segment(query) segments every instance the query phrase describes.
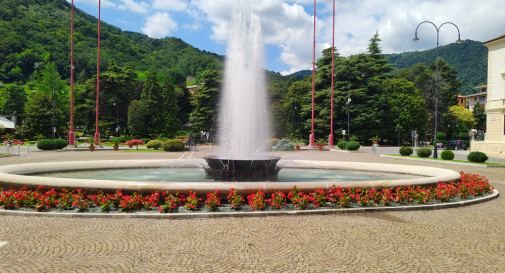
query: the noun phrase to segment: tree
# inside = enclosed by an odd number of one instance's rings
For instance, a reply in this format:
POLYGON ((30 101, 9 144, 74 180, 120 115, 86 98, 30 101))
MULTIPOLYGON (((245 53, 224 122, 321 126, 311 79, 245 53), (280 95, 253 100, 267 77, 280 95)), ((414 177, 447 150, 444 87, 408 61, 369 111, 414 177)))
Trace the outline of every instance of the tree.
POLYGON ((128 110, 128 129, 134 136, 139 137, 145 136, 147 130, 146 121, 148 113, 147 108, 141 100, 135 100, 130 103, 128 110))
POLYGON ((461 136, 467 137, 470 130, 475 126, 476 122, 473 115, 469 110, 462 106, 454 105, 449 108, 447 115, 447 119, 451 123, 449 123, 451 130, 451 136, 454 138, 461 138, 461 136))
MULTIPOLYGON (((427 120, 427 115, 425 101, 421 95, 421 91, 415 87, 414 83, 407 81, 409 80, 396 78, 385 80, 382 85, 383 91, 389 110, 385 119, 390 122, 384 122, 384 127, 389 127, 389 131, 392 132, 399 130, 398 134, 403 138, 410 136, 410 131, 416 129, 421 135, 424 131, 427 120)), ((389 137, 393 139, 394 138, 390 133, 389 137)))
POLYGON ((180 126, 178 118, 178 113, 179 109, 177 103, 177 97, 175 92, 175 88, 170 79, 167 79, 164 83, 162 87, 162 91, 161 98, 163 105, 161 111, 162 118, 164 118, 159 122, 163 122, 163 131, 162 129, 163 134, 169 137, 175 137, 177 131, 180 126))
POLYGON ((43 66, 43 70, 39 73, 35 88, 31 93, 26 104, 22 131, 26 136, 31 137, 41 134, 48 138, 53 135, 53 125, 55 132, 55 136, 66 137, 68 106, 68 90, 64 82, 62 81, 54 63, 48 63, 43 66))
MULTIPOLYGON (((435 101, 436 79, 437 75, 436 70, 436 64, 434 61, 431 65, 419 64, 407 69, 402 70, 399 74, 400 77, 403 77, 415 83, 416 87, 420 89, 425 100, 428 112, 428 131, 432 133, 434 126, 435 101)), ((446 112, 447 114, 449 108, 457 103, 457 96, 461 87, 461 84, 457 78, 457 74, 456 70, 440 57, 437 61, 439 69, 438 76, 438 86, 439 90, 438 103, 438 107, 439 117, 447 117, 446 112)), ((443 118, 441 120, 440 128, 445 128, 449 127, 450 120, 443 118)))
POLYGON ((288 134, 294 136, 298 138, 303 138, 308 136, 304 130, 303 132, 303 125, 306 120, 301 114, 302 110, 306 101, 306 96, 310 93, 311 89, 311 83, 308 78, 292 82, 289 87, 288 91, 283 101, 283 104, 285 111, 287 123, 287 130, 288 134))
MULTIPOLYGON (((138 98, 138 83, 136 74, 131 67, 123 67, 112 65, 107 70, 100 74, 100 80, 99 124, 101 132, 107 135, 112 134, 117 126, 126 130, 128 107, 131 101, 138 98)), ((95 118, 96 82, 96 74, 91 79, 87 80, 84 85, 77 85, 75 89, 75 116, 76 124, 82 125, 90 131, 94 130, 95 118)))
MULTIPOLYGON (((52 119, 53 115, 52 98, 46 93, 38 91, 34 91, 29 97, 28 102, 26 105, 24 116, 24 120, 21 131, 24 136, 28 138, 32 138, 37 135, 42 135, 46 138, 50 138, 52 135, 52 119)), ((54 109, 55 119, 56 136, 65 137, 66 123, 64 119, 64 114, 60 108, 54 109)))
POLYGON ((219 71, 215 70, 207 70, 202 73, 201 77, 202 85, 193 95, 192 100, 193 111, 191 112, 189 121, 193 132, 198 135, 202 132, 209 133, 212 137, 216 132, 215 128, 216 128, 218 104, 221 82, 221 76, 219 71))
POLYGON ((478 103, 474 106, 473 111, 473 116, 476 123, 475 125, 475 129, 485 131, 486 129, 486 115, 484 106, 478 103))
MULTIPOLYGON (((0 113, 5 115, 9 115, 15 112, 18 117, 23 115, 24 113, 25 104, 27 99, 26 92, 21 86, 12 84, 8 84, 4 87, 0 87, 0 113)), ((17 125, 21 124, 21 120, 19 117, 17 120, 17 125)))
POLYGON ((141 94, 140 100, 145 107, 146 111, 146 130, 148 135, 153 136, 158 135, 161 131, 163 126, 162 121, 163 118, 161 114, 163 103, 162 105, 161 87, 157 79, 157 72, 151 71, 148 75, 143 88, 141 94))

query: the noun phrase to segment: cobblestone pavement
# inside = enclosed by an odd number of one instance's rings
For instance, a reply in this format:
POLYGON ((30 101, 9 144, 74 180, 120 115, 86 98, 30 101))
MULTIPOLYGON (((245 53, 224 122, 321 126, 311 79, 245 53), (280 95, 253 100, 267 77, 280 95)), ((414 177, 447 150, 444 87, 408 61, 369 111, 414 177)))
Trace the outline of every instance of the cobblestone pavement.
MULTIPOLYGON (((289 216, 275 217, 166 220, 142 219, 90 219, 46 217, 22 217, 0 216, 0 272, 238 272, 473 272, 505 272, 505 198, 501 197, 492 201, 468 207, 433 211, 391 212, 336 215, 289 216)), ((0 159, 0 165, 25 162, 129 158, 178 158, 184 154, 107 152, 92 153, 86 152, 65 152, 61 153, 35 153, 22 157, 0 159)), ((282 153, 283 158, 293 158, 379 162, 430 165, 425 163, 380 158, 364 153, 352 154, 321 152, 282 153)), ((480 173, 487 175, 498 190, 505 194, 505 169, 473 168, 445 165, 441 167, 480 173)), ((195 152, 190 157, 200 157, 203 153, 195 152)))

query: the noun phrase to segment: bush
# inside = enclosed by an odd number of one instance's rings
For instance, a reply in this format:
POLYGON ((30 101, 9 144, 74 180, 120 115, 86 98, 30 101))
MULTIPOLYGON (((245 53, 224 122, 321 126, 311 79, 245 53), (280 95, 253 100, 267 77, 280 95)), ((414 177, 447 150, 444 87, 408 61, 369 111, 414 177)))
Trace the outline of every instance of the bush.
POLYGON ((347 141, 346 149, 351 151, 355 151, 359 150, 360 146, 360 144, 358 142, 354 141, 349 141, 348 143, 347 141))
POLYGON ((66 140, 62 139, 54 139, 56 140, 52 140, 54 141, 54 146, 55 144, 56 149, 61 149, 65 148, 68 144, 66 140))
POLYGON ((476 152, 472 152, 468 155, 467 159, 472 162, 479 163, 483 163, 487 161, 488 160, 488 156, 484 153, 483 152, 475 151, 476 152))
POLYGON ((454 153, 452 151, 448 150, 444 150, 441 154, 441 158, 444 160, 453 160, 454 158, 454 153))
POLYGON ((401 147, 399 151, 400 155, 405 156, 411 156, 413 153, 413 149, 410 147, 404 146, 402 147, 401 147))
POLYGON ((156 150, 160 149, 163 145, 163 142, 160 140, 152 140, 148 142, 146 146, 148 149, 152 149, 156 150))
POLYGON ((66 147, 67 146, 67 142, 65 140, 61 139, 42 139, 37 142, 37 148, 41 150, 53 150, 62 149, 66 147))
POLYGON ((337 143, 337 147, 343 150, 345 150, 347 145, 347 141, 340 141, 337 143))
POLYGON ((432 153, 432 150, 428 148, 421 148, 417 150, 417 153, 418 157, 425 158, 430 157, 432 153))
POLYGON ((163 143, 163 150, 165 151, 169 151, 173 152, 182 151, 184 150, 184 143, 180 140, 175 139, 171 139, 166 141, 163 143))
POLYGON ((273 150, 276 151, 293 151, 295 150, 294 146, 295 145, 288 140, 286 139, 281 139, 274 145, 273 150))
POLYGON ((37 142, 37 148, 41 150, 55 150, 56 148, 54 141, 51 139, 42 139, 37 142))

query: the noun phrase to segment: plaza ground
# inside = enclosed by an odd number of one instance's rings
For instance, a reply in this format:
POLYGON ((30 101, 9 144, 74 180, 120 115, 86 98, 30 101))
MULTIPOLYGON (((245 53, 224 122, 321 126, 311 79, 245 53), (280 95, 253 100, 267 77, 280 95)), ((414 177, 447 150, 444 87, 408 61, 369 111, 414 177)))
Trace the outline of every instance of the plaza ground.
MULTIPOLYGON (((169 220, 137 219, 95 219, 77 218, 0 216, 0 272, 364 272, 505 272, 505 199, 501 197, 488 202, 468 207, 430 211, 391 212, 298 216, 169 220)), ((505 193, 505 169, 460 166, 385 158, 367 152, 355 153, 305 151, 278 153, 285 159, 338 160, 433 166, 486 175, 501 193, 505 193)), ((199 158, 211 152, 207 150, 179 153, 155 153, 102 151, 98 152, 34 152, 14 157, 0 158, 0 165, 48 161, 127 159, 184 158, 199 158)))

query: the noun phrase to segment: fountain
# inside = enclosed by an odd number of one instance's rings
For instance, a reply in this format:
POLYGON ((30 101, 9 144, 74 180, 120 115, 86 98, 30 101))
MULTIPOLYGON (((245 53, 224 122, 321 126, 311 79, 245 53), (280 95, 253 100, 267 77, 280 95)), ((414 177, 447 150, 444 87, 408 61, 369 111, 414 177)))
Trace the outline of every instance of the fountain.
POLYGON ((225 67, 224 88, 220 103, 219 128, 218 141, 224 152, 218 155, 204 157, 210 167, 205 169, 207 176, 216 180, 229 181, 270 181, 277 180, 279 169, 276 165, 280 158, 268 155, 269 123, 269 102, 266 88, 263 64, 263 48, 261 40, 261 25, 258 17, 251 12, 245 12, 243 7, 239 7, 231 23, 230 37, 225 67))
POLYGON ((302 191, 312 191, 316 189, 327 189, 337 185, 343 188, 358 188, 432 185, 441 182, 458 181, 461 174, 451 170, 422 166, 357 162, 298 160, 282 160, 269 154, 269 103, 265 85, 265 76, 263 68, 263 50, 261 40, 261 28, 258 17, 250 9, 239 7, 231 25, 229 45, 225 66, 224 91, 221 98, 220 107, 218 138, 221 152, 203 159, 125 160, 104 160, 65 162, 43 162, 0 166, 0 187, 38 187, 75 189, 83 188, 90 192, 99 191, 113 192, 119 189, 132 192, 143 192, 162 191, 186 193, 192 191, 202 194, 212 191, 218 191, 224 195, 231 187, 243 195, 262 189, 266 194, 278 191, 288 191, 295 187, 302 191))

